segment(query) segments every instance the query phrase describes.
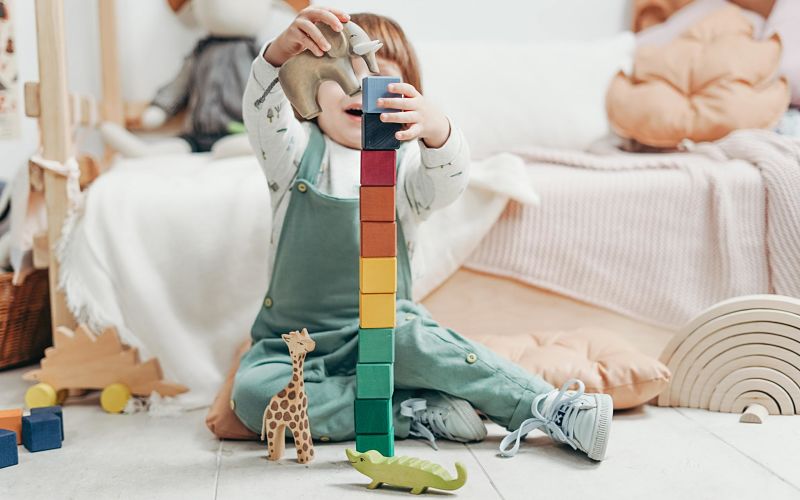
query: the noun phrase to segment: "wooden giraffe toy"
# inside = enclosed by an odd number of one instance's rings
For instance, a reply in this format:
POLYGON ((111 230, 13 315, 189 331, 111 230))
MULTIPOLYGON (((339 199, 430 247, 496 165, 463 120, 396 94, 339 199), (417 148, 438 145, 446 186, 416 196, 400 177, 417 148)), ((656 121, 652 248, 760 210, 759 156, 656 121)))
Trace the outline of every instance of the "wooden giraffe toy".
POLYGON ((272 397, 264 412, 262 425, 261 440, 268 439, 268 460, 279 460, 283 455, 285 444, 285 431, 287 426, 293 435, 299 463, 306 463, 313 459, 314 454, 307 413, 307 399, 304 389, 303 366, 306 354, 315 350, 315 342, 304 328, 301 332, 295 331, 281 336, 288 346, 293 365, 293 374, 286 387, 277 394, 272 397))

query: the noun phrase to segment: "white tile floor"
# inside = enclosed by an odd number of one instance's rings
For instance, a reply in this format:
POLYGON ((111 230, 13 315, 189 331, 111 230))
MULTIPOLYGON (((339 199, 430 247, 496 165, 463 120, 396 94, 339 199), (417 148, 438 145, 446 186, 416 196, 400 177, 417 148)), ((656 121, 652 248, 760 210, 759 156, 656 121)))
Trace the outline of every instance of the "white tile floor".
MULTIPOLYGON (((692 410, 647 407, 615 416, 607 460, 599 465, 562 446, 555 446, 541 434, 531 435, 518 456, 512 459, 497 458, 496 449, 504 431, 492 425, 487 441, 469 446, 443 442, 438 453, 419 441, 399 441, 397 452, 438 461, 452 471, 455 460, 465 464, 470 475, 466 486, 454 494, 435 493, 430 496, 449 495, 473 499, 589 498, 593 500, 638 498, 659 499, 799 499, 800 491, 800 417, 770 417, 764 425, 738 424, 736 416, 692 410)), ((65 407, 65 441, 62 449, 32 454, 20 447, 20 465, 0 470, 0 500, 73 499, 184 499, 297 498, 329 499, 363 497, 409 497, 407 492, 388 489, 369 491, 364 488, 369 481, 351 468, 344 459, 345 444, 318 444, 316 460, 309 465, 296 464, 291 446, 284 460, 274 463, 266 461, 264 445, 256 442, 218 442, 204 427, 204 411, 191 412, 176 418, 152 418, 140 413, 132 416, 106 415, 94 401, 88 400, 65 407)), ((19 405, 28 384, 20 379, 21 370, 0 373, 0 409, 19 405)))

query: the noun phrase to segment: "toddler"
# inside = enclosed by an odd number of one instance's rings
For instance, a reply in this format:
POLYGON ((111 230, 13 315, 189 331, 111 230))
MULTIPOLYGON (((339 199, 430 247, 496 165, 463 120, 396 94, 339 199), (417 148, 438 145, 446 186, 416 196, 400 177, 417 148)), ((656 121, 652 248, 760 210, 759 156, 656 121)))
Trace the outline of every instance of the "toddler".
MULTIPOLYGON (((523 436, 536 428, 600 461, 604 457, 612 410, 610 396, 586 394, 578 380, 578 391, 568 391, 570 382, 559 390, 485 348, 438 324, 422 306, 411 301, 412 260, 417 227, 434 211, 454 202, 467 186, 470 161, 468 146, 459 128, 422 95, 417 59, 401 28, 391 19, 371 14, 348 15, 335 9, 313 7, 303 10, 283 33, 261 50, 254 61, 244 97, 243 113, 250 140, 267 179, 271 197, 273 225, 269 256, 272 278, 252 329, 252 348, 244 355, 235 378, 232 403, 236 416, 253 431, 260 434, 264 407, 292 375, 292 363, 280 334, 306 327, 317 345, 305 360, 305 379, 311 435, 315 440, 354 440, 359 287, 359 216, 358 209, 361 132, 361 95, 347 96, 335 82, 325 81, 318 90, 321 113, 314 121, 297 121, 277 79, 279 66, 305 49, 320 57, 331 47, 314 23, 325 23, 338 33, 350 19, 385 46, 377 53, 381 75, 401 77, 403 83, 391 84, 388 90, 404 97, 379 99, 378 106, 400 110, 380 115, 382 121, 404 124, 395 137, 405 143, 398 151, 397 172, 397 320, 395 342, 393 417, 395 437, 421 436, 435 445, 436 437, 463 442, 483 440, 487 430, 475 410, 512 432, 500 445, 503 455, 514 455, 523 436)), ((363 59, 353 58, 353 68, 359 80, 369 74, 363 59)))

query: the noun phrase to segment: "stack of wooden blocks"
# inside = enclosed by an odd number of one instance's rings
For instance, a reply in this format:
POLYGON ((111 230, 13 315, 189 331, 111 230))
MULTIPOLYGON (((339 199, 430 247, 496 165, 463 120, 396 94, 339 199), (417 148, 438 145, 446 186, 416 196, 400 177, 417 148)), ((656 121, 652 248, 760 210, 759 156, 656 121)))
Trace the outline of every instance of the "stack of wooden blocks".
POLYGON ((357 393, 355 412, 356 446, 359 453, 375 449, 385 456, 394 456, 394 433, 392 417, 394 346, 394 328, 396 324, 397 260, 397 228, 395 203, 397 150, 401 146, 394 134, 402 128, 399 124, 385 123, 380 120, 380 114, 397 110, 378 108, 376 100, 386 97, 400 97, 387 91, 388 84, 401 82, 397 77, 365 77, 362 83, 362 135, 360 209, 361 233, 360 277, 360 326, 358 338, 357 393))

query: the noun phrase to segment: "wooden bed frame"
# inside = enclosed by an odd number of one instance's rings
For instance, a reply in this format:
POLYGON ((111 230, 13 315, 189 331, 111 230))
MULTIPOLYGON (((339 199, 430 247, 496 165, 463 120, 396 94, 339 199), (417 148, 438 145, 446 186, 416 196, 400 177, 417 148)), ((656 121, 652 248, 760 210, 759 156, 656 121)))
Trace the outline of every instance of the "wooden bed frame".
MULTIPOLYGON (((72 95, 68 92, 65 51, 64 0, 35 0, 35 10, 38 52, 39 82, 25 82, 24 97, 26 116, 38 119, 41 141, 41 159, 63 165, 78 155, 77 146, 73 141, 75 127, 94 127, 99 122, 112 122, 125 126, 126 104, 122 99, 116 28, 116 0, 98 0, 101 65, 101 99, 97 101, 90 97, 72 95)), ((69 200, 66 176, 31 162, 31 190, 42 191, 45 201, 48 226, 47 233, 34 237, 34 266, 40 268, 49 268, 50 301, 53 333, 59 327, 75 328, 77 322, 68 309, 64 292, 58 287, 59 265, 56 249, 59 241, 63 224, 68 212, 69 200)), ((108 148, 95 176, 101 174, 112 162, 114 152, 108 148)), ((285 0, 291 7, 298 11, 310 4, 309 0, 285 0)))

